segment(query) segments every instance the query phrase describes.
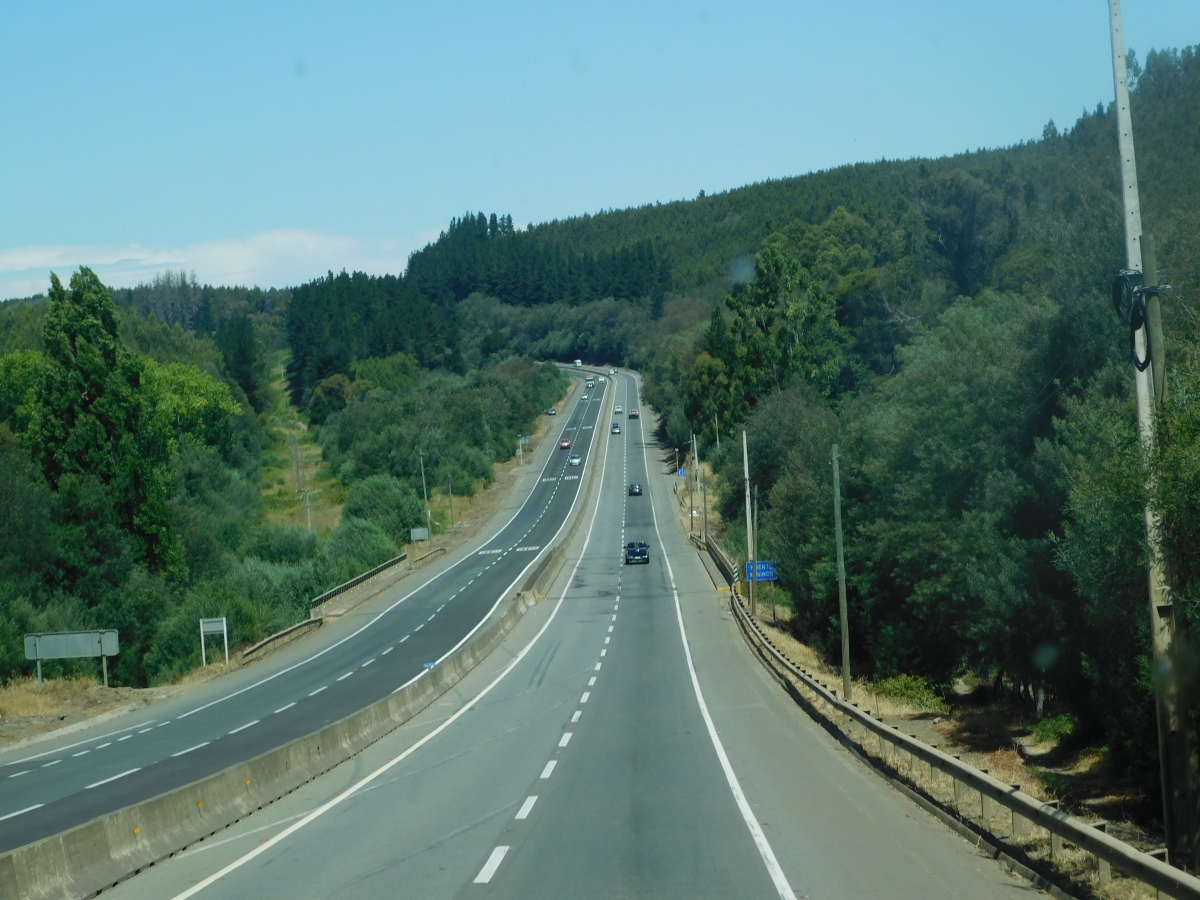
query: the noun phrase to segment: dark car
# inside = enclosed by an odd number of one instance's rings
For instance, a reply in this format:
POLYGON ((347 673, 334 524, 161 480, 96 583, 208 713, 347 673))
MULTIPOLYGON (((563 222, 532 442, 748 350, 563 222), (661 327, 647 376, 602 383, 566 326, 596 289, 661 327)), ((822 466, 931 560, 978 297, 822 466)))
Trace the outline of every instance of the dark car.
POLYGON ((636 483, 630 483, 628 490, 628 494, 631 496, 642 496, 642 488, 640 484, 636 483))
POLYGON ((644 541, 628 542, 625 549, 625 564, 649 563, 649 557, 648 544, 644 541))

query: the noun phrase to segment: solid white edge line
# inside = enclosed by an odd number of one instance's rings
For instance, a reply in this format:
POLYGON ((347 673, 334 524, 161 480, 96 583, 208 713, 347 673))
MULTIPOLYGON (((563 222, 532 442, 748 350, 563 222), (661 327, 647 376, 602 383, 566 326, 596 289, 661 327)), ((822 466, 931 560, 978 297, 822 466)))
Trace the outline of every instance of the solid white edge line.
MULTIPOLYGON (((534 636, 489 684, 440 725, 408 748, 291 826, 186 890, 174 896, 171 900, 186 900, 263 853, 338 805, 384 774, 434 738, 469 711, 507 676, 528 654, 548 629, 556 617, 574 580, 591 540, 600 503, 597 498, 583 548, 549 617, 534 636)), ((607 461, 607 444, 600 475, 602 485, 607 461)), ((552 760, 547 766, 542 777, 548 777, 556 762, 552 760)))
POLYGON ((15 812, 0 816, 0 822, 40 808, 46 804, 39 803, 15 812))
MULTIPOLYGON (((796 900, 795 895, 765 835, 744 794, 721 741, 703 695, 694 665, 684 625, 677 586, 668 556, 664 551, 663 556, 671 584, 680 635, 693 688, 706 727, 729 786, 739 809, 781 900, 796 900)), ((651 508, 655 531, 661 547, 663 542, 653 501, 653 494, 648 482, 648 488, 651 492, 651 508)), ((646 443, 643 439, 643 456, 648 478, 649 470, 646 443)))
MULTIPOLYGON (((179 719, 185 718, 195 713, 200 712, 234 697, 260 686, 310 662, 329 652, 339 646, 351 640, 369 628, 393 610, 430 584, 450 571, 475 556, 478 551, 473 551, 435 575, 382 611, 355 631, 338 641, 312 655, 245 687, 231 693, 215 699, 178 716, 179 719)), ((443 659, 457 650, 491 615, 507 593, 507 588, 487 614, 454 648, 442 657, 443 659)), ((496 533, 494 537, 480 546, 485 547, 493 540, 505 531, 525 508, 532 496, 533 488, 530 493, 510 518, 496 533)), ((546 547, 550 546, 561 532, 562 528, 570 518, 581 492, 577 491, 576 496, 559 529, 546 547)), ((530 567, 536 564, 544 552, 544 550, 534 558, 513 583, 515 585, 530 567)), ((556 458, 552 453, 542 471, 548 471, 551 464, 556 458)), ((568 418, 573 414, 581 401, 577 400, 576 404, 568 418)), ((55 751, 48 751, 38 756, 43 756, 53 752, 61 752, 60 749, 55 751)), ((562 431, 566 430, 566 425, 562 431)), ((439 663, 443 660, 438 659, 439 663)), ((589 461, 591 454, 589 452, 589 461)), ((580 483, 582 487, 582 478, 580 483)), ((37 757, 29 757, 32 759, 37 757)))
POLYGON ((515 816, 515 820, 523 820, 527 818, 538 798, 537 795, 529 795, 526 799, 515 816))
POLYGON ((85 789, 91 789, 114 781, 139 771, 141 767, 136 767, 119 774, 106 778, 86 786, 85 789))
POLYGON ((508 846, 502 845, 494 848, 491 854, 481 870, 474 880, 475 884, 484 884, 489 883, 510 848, 508 846))

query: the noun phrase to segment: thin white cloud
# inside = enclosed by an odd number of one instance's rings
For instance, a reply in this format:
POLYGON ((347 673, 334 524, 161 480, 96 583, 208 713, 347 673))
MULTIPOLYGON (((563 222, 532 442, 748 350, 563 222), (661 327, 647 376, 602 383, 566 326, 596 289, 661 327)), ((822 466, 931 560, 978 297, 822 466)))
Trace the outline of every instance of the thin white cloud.
POLYGON ((96 246, 26 246, 0 250, 0 298, 22 297, 46 291, 52 270, 65 280, 81 265, 92 267, 105 283, 113 287, 127 287, 151 280, 156 273, 168 270, 195 272, 198 281, 209 284, 272 287, 294 286, 331 271, 364 271, 370 274, 398 274, 404 271, 410 253, 438 237, 439 229, 433 229, 402 239, 366 239, 295 229, 274 230, 242 239, 210 240, 175 249, 155 249, 133 244, 122 247, 96 246))

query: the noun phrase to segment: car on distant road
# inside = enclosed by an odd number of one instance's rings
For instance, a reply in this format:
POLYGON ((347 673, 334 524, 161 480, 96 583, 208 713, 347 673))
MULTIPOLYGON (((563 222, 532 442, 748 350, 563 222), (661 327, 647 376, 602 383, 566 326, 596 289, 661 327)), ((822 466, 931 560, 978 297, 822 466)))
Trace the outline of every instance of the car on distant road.
POLYGON ((574 366, 577 368, 582 367, 582 360, 578 359, 574 359, 574 366))
POLYGON ((583 394, 582 396, 582 400, 587 400, 588 398, 588 394, 583 394))
POLYGON ((623 412, 623 406, 619 405, 616 405, 614 409, 615 413, 619 414, 623 412))
POLYGON ((618 370, 614 368, 610 370, 610 375, 616 375, 618 374, 618 370))
POLYGON ((571 442, 569 438, 564 438, 560 440, 559 445, 560 449, 569 449, 571 446, 571 442))
POLYGON ((628 542, 625 549, 625 555, 624 560, 626 565, 641 563, 649 564, 649 557, 648 544, 644 541, 628 542))
POLYGON ((611 434, 617 435, 621 433, 621 429, 619 423, 613 422, 611 426, 611 434))
POLYGON ((629 485, 628 492, 629 496, 642 496, 642 488, 640 484, 636 483, 632 483, 629 485))
POLYGON ((595 388, 595 382, 592 378, 588 378, 585 383, 587 388, 595 388))
POLYGON ((569 458, 568 462, 570 466, 580 466, 582 463, 582 459, 580 455, 576 454, 572 454, 569 458))
POLYGON ((628 418, 633 419, 639 419, 639 411, 635 408, 631 408, 628 413, 628 418))
POLYGON ((553 416, 557 414, 557 409, 553 407, 545 409, 545 414, 553 416))

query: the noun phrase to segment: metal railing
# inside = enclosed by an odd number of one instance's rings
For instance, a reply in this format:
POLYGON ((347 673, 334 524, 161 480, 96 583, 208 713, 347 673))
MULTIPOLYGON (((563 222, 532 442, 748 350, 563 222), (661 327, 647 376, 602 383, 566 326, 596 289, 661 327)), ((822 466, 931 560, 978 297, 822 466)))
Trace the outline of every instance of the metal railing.
POLYGON ((371 578, 399 564, 407 559, 407 553, 403 553, 398 556, 348 581, 329 590, 310 601, 310 609, 314 609, 327 602, 335 597, 360 585, 371 578))
POLYGON ((736 594, 731 593, 731 604, 737 616, 758 638, 764 651, 832 708, 877 736, 880 741, 881 756, 895 760, 897 752, 909 754, 910 760, 918 759, 955 780, 955 798, 968 789, 979 793, 986 820, 988 804, 992 801, 1013 812, 1015 834, 1019 819, 1044 828, 1052 835, 1052 852, 1065 840, 1092 854, 1099 860, 1177 900, 1200 900, 1200 880, 1103 832, 1098 827, 1026 794, 1014 787, 885 723, 842 699, 803 669, 796 666, 775 648, 748 614, 736 594))

